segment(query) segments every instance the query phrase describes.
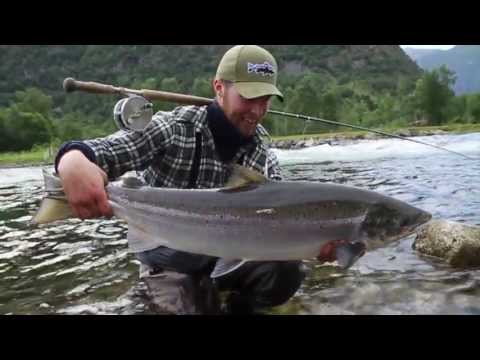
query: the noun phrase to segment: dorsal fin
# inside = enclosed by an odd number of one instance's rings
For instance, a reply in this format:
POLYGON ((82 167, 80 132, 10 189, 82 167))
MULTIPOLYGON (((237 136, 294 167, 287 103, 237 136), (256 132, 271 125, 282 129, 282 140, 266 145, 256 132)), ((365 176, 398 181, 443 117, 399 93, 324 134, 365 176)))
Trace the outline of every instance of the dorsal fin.
POLYGON ((261 184, 267 182, 268 180, 264 175, 254 170, 245 167, 240 165, 235 164, 233 167, 233 171, 231 176, 224 187, 230 189, 238 188, 253 184, 261 184))
POLYGON ((122 183, 123 187, 129 188, 136 189, 146 186, 145 182, 137 177, 125 177, 123 178, 122 179, 122 183))

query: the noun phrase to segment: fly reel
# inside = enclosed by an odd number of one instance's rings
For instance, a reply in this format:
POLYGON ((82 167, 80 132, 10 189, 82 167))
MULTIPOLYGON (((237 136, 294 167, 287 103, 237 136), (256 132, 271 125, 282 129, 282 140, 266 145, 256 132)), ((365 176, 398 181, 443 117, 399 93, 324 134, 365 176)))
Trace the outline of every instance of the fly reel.
POLYGON ((114 120, 118 128, 122 130, 129 129, 127 130, 139 131, 143 130, 150 122, 153 116, 153 104, 147 101, 144 97, 135 95, 118 101, 114 108, 114 120))

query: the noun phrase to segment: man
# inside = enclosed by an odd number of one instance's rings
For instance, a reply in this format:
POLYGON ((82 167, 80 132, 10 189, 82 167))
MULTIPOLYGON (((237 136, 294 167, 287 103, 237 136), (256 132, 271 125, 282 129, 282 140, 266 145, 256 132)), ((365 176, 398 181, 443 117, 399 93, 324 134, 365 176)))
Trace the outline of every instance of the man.
MULTIPOLYGON (((170 112, 158 112, 143 131, 122 131, 106 138, 79 142, 70 142, 62 146, 56 158, 56 169, 63 182, 66 195, 75 214, 82 219, 113 215, 104 188, 104 178, 115 179, 130 170, 143 171, 144 180, 151 186, 178 188, 216 188, 224 186, 230 175, 233 164, 239 164, 265 174, 269 178, 281 180, 278 161, 273 153, 268 150, 262 139, 262 128, 259 124, 269 109, 272 96, 276 96, 283 100, 283 96, 276 86, 278 70, 277 62, 269 52, 257 46, 241 45, 228 50, 219 64, 213 86, 217 98, 211 105, 201 107, 193 106, 179 107, 170 112)), ((250 313, 256 310, 285 303, 298 290, 304 277, 300 262, 262 262, 245 264, 239 268, 215 280, 218 289, 231 291, 226 305, 232 313, 250 313)), ((160 247, 137 253, 138 260, 158 271, 167 270, 195 276, 210 274, 218 259, 212 257, 182 252, 160 247)))

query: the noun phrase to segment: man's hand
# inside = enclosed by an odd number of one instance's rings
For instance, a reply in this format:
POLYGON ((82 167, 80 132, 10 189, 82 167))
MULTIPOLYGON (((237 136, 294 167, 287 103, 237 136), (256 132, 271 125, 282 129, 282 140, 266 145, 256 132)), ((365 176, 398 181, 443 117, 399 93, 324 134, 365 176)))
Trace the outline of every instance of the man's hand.
POLYGON ((86 158, 81 151, 73 150, 63 155, 58 166, 58 172, 62 181, 64 190, 74 214, 81 219, 97 218, 102 216, 111 217, 113 213, 107 197, 105 186, 108 180, 106 173, 99 167, 86 158))

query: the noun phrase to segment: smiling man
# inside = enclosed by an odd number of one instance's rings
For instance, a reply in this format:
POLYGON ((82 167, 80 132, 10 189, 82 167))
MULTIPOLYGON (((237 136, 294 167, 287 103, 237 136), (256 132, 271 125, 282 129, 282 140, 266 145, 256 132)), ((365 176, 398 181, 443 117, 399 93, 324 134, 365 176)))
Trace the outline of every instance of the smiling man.
MULTIPOLYGON (((283 100, 283 96, 277 87, 278 65, 273 56, 263 48, 252 45, 239 45, 228 50, 220 61, 213 84, 216 100, 209 106, 189 106, 179 107, 170 112, 159 112, 143 131, 121 131, 106 138, 83 141, 74 141, 64 144, 58 153, 55 164, 69 202, 75 214, 82 219, 111 216, 112 212, 104 188, 104 178, 114 179, 129 171, 143 171, 144 180, 151 186, 158 187, 201 189, 223 187, 231 175, 233 165, 238 164, 264 174, 270 179, 281 180, 277 157, 264 144, 262 136, 266 133, 260 123, 269 109, 271 99, 275 96, 283 100)), ((258 309, 279 305, 284 303, 296 293, 304 277, 300 262, 264 262, 246 264, 231 269, 215 280, 216 288, 230 292, 225 306, 229 313, 251 313, 258 309)), ((164 247, 154 247, 147 243, 131 249, 142 263, 153 269, 154 273, 169 271, 185 274, 195 279, 208 277, 212 271, 222 263, 220 259, 177 251, 164 247)))

